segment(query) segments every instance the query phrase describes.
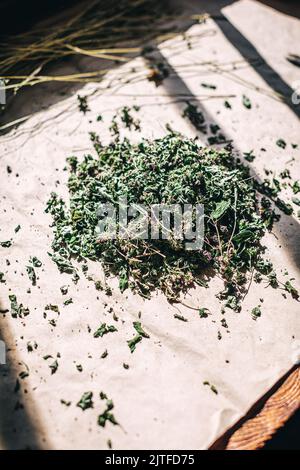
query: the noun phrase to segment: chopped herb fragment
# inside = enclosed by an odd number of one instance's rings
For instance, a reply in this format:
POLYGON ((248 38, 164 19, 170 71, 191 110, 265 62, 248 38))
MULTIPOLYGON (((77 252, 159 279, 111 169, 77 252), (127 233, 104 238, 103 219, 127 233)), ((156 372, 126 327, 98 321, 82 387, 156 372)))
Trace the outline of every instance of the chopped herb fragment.
POLYGON ((183 316, 178 314, 174 314, 174 318, 175 318, 184 322, 185 322, 189 321, 184 317, 183 316))
POLYGON ((244 154, 243 154, 246 161, 250 162, 254 161, 255 157, 256 158, 254 154, 253 155, 253 150, 249 151, 251 152, 244 152, 244 154))
POLYGON ((83 96, 77 95, 78 103, 78 105, 79 111, 85 114, 89 111, 90 111, 87 100, 87 96, 83 96))
POLYGON ((209 309, 205 308, 200 308, 199 310, 199 314, 200 318, 207 318, 210 313, 209 309))
POLYGON ((94 332, 94 338, 102 337, 106 334, 111 332, 115 332, 118 331, 116 327, 113 325, 107 325, 106 323, 102 323, 100 327, 94 332))
POLYGON ((0 242, 0 246, 3 248, 7 248, 11 247, 12 243, 12 242, 11 240, 7 240, 9 241, 0 242))
POLYGON ((245 108, 250 109, 252 108, 252 105, 250 99, 245 95, 243 95, 242 100, 242 102, 245 108))
POLYGON ((290 281, 286 281, 284 285, 285 290, 289 293, 291 294, 291 296, 297 300, 298 300, 299 296, 299 293, 297 289, 292 285, 290 281))
POLYGON ((56 359, 52 364, 49 365, 49 367, 51 370, 51 374, 52 376, 55 372, 56 374, 56 372, 58 368, 58 363, 56 359))
POLYGON ((30 260, 30 262, 33 266, 38 268, 42 266, 42 262, 35 256, 32 257, 31 256, 29 262, 30 260))
POLYGON ((61 404, 62 404, 68 407, 71 405, 71 401, 67 401, 63 399, 60 400, 61 404))
POLYGON ((27 267, 26 265, 26 270, 29 278, 32 283, 33 286, 37 285, 36 284, 36 275, 35 271, 33 267, 28 265, 27 267))
POLYGON ((84 411, 89 408, 92 408, 93 406, 93 399, 92 401, 93 396, 93 392, 89 391, 84 393, 83 394, 80 400, 77 404, 77 406, 81 408, 84 411))
POLYGON ((261 311, 260 306, 256 306, 258 307, 254 307, 251 312, 252 318, 255 320, 261 316, 261 311))
POLYGON ((150 337, 143 329, 140 322, 133 322, 133 325, 138 334, 145 338, 150 338, 150 337))
POLYGON ((212 89, 214 90, 218 88, 215 86, 215 85, 207 83, 201 83, 201 86, 208 89, 212 89))
POLYGON ((103 359, 107 357, 108 356, 108 352, 107 349, 101 354, 101 358, 103 359))
POLYGON ((283 139, 282 139, 281 138, 277 140, 276 143, 277 146, 283 149, 285 149, 287 144, 286 143, 283 139))
POLYGON ((29 315, 30 312, 28 308, 23 307, 23 304, 18 304, 17 299, 17 297, 13 294, 9 295, 9 297, 11 305, 11 315, 13 318, 17 318, 18 317, 22 318, 28 315, 29 315))
POLYGON ((127 343, 132 354, 135 351, 136 347, 137 344, 142 340, 142 336, 138 335, 135 336, 135 337, 130 340, 127 341, 127 343))
POLYGON ((103 413, 98 416, 98 425, 102 427, 105 427, 107 421, 108 421, 115 425, 118 425, 118 423, 115 418, 111 411, 114 407, 112 400, 108 399, 106 401, 106 408, 103 413))

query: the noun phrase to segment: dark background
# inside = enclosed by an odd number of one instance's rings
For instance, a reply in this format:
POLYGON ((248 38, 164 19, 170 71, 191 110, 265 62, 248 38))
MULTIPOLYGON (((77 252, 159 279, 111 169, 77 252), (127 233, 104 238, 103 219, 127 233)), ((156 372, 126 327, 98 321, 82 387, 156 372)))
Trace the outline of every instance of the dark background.
POLYGON ((42 20, 53 14, 58 14, 66 8, 78 3, 79 0, 45 0, 41 1, 35 0, 0 0, 0 37, 7 34, 15 34, 30 29, 37 21, 42 20))

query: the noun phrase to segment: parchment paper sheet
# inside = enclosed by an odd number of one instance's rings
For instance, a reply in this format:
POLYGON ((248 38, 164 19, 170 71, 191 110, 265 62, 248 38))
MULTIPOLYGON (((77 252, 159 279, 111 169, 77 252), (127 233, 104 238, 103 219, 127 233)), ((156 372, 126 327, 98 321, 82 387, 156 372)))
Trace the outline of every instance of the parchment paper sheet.
MULTIPOLYGON (((256 158, 251 165, 255 174, 264 178, 263 168, 270 168, 278 173, 288 166, 294 179, 299 178, 299 149, 292 149, 290 143, 300 144, 298 117, 287 105, 270 96, 273 92, 262 77, 246 61, 211 18, 205 24, 192 26, 186 33, 192 36, 190 50, 180 36, 160 45, 160 52, 176 72, 159 87, 146 80, 121 84, 115 80, 122 73, 144 65, 143 58, 138 58, 110 72, 103 83, 86 85, 78 93, 89 96, 88 103, 91 110, 85 116, 78 111, 76 93, 69 97, 57 96, 52 106, 36 114, 16 129, 0 138, 0 240, 14 239, 11 248, 1 248, 0 271, 5 272, 6 284, 0 284, 1 309, 9 308, 8 294, 13 293, 32 312, 24 320, 1 314, 0 336, 6 343, 8 364, 0 367, 0 448, 105 449, 110 438, 114 449, 205 449, 248 410, 295 362, 299 345, 299 304, 289 296, 284 298, 280 289, 266 288, 265 284, 252 284, 240 314, 228 310, 225 315, 229 332, 221 326, 220 303, 214 295, 222 289, 222 281, 216 277, 211 280, 209 289, 201 288, 191 291, 184 301, 195 307, 208 307, 213 315, 201 320, 196 312, 179 305, 178 310, 190 321, 183 323, 173 317, 179 311, 168 304, 163 296, 157 294, 148 302, 127 291, 121 294, 114 279, 109 281, 113 291, 111 298, 96 290, 83 276, 75 287, 69 275, 60 274, 48 255, 52 241, 51 217, 43 213, 51 190, 67 199, 65 157, 92 152, 88 132, 97 131, 104 143, 110 142, 109 125, 113 114, 122 106, 140 105, 141 132, 130 137, 137 142, 142 136, 152 138, 166 135, 166 123, 188 136, 195 137, 196 131, 182 115, 183 103, 173 94, 194 94, 210 120, 219 125, 239 153, 254 150, 256 158), (97 417, 105 407, 98 395, 103 390, 114 403, 114 413, 120 427, 108 423, 104 429, 97 426, 97 417), (126 341, 134 336, 133 322, 140 311, 142 324, 151 337, 143 340, 132 355, 126 341), (25 268, 30 256, 38 256, 44 267, 35 269, 38 275, 37 287, 31 287, 25 268), (118 332, 95 339, 92 334, 102 322, 116 325, 118 332), (83 412, 76 404, 85 391, 94 392, 94 407, 83 412), (244 65, 228 73, 218 73, 212 61, 224 69, 235 60, 244 65), (16 377, 27 367, 30 375, 21 382, 21 391, 14 392, 16 377), (44 307, 50 303, 59 305, 60 315, 50 312, 47 319, 43 318, 44 307), (69 285, 68 297, 73 297, 73 304, 64 307, 61 285, 69 285), (263 315, 255 322, 251 317, 251 309, 260 303, 263 315), (253 105, 249 111, 242 104, 242 93, 250 98, 253 105), (27 352, 27 341, 36 341, 39 347, 32 353, 27 352), (52 375, 49 366, 58 354, 58 371, 52 375), (201 82, 217 84, 217 90, 211 91, 200 86, 201 82), (281 137, 289 144, 284 151, 275 144, 281 137), (202 381, 208 381, 218 389, 217 396, 202 381), (231 111, 225 108, 224 101, 229 94, 232 107, 231 111), (69 407, 60 403, 61 398, 73 402, 69 407), (58 325, 52 328, 48 321, 53 317, 58 325), (111 307, 119 318, 118 322, 113 321, 111 307), (19 223, 22 229, 15 235, 14 229, 19 223), (76 370, 76 364, 82 364, 83 372, 76 370), (109 357, 100 359, 106 348, 109 357), (104 122, 95 121, 100 112, 104 122), (255 86, 263 88, 267 93, 256 91, 255 86), (12 168, 12 174, 7 174, 7 164, 12 168), (49 353, 54 359, 42 360, 49 353), (125 370, 122 363, 128 363, 130 368, 125 370)), ((299 53, 300 34, 299 21, 253 1, 239 1, 223 9, 223 13, 254 46, 261 56, 290 87, 299 77, 299 70, 284 59, 288 53, 299 53)), ((275 265, 280 279, 297 278, 293 282, 299 289, 299 219, 283 215, 273 234, 266 235, 267 254, 275 265), (290 276, 283 275, 286 268, 290 276)), ((37 95, 35 90, 28 92, 24 112, 36 108, 49 92, 49 86, 37 95)), ((204 1, 187 4, 187 11, 201 12, 204 1)), ((101 276, 99 265, 92 264, 95 280, 101 276)), ((199 134, 199 140, 205 143, 205 138, 199 134)))

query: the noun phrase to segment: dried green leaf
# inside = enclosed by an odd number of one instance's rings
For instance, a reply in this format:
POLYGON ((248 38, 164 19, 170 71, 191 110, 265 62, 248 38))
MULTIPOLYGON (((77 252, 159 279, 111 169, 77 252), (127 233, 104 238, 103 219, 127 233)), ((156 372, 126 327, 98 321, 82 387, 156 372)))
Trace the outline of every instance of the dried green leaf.
POLYGON ((76 406, 80 407, 83 411, 84 411, 89 408, 92 408, 93 406, 93 399, 92 401, 93 396, 93 392, 89 391, 84 393, 83 394, 76 406))

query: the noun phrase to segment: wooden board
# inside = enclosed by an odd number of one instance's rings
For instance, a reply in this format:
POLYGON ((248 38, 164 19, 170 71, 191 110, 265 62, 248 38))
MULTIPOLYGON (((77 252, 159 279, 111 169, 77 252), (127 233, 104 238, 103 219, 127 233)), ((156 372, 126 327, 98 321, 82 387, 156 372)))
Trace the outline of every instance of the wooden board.
POLYGON ((244 419, 240 421, 229 431, 211 446, 211 450, 219 450, 223 449, 230 450, 257 450, 262 448, 268 440, 270 440, 277 430, 283 426, 300 407, 300 369, 298 366, 286 376, 252 409, 244 419))

